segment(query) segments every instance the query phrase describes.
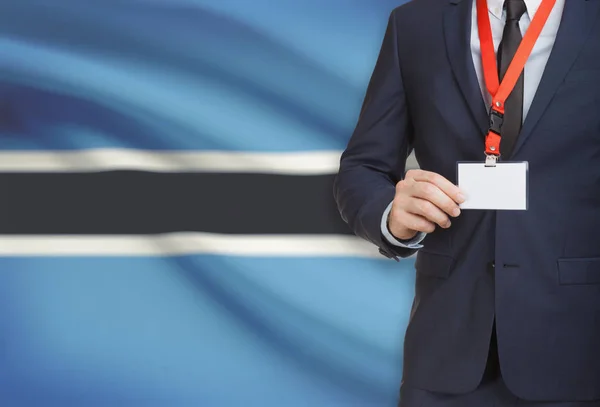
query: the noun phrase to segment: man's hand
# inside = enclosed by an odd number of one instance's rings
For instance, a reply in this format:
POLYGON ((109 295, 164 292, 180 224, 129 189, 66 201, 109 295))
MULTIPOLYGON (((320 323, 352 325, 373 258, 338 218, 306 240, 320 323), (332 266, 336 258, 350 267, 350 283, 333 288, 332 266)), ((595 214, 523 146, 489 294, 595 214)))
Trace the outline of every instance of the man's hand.
POLYGON ((458 187, 439 174, 421 170, 411 170, 406 173, 405 179, 396 184, 396 191, 389 217, 388 227, 393 236, 401 240, 408 240, 412 238, 419 232, 432 233, 437 225, 443 228, 449 228, 451 224, 450 217, 456 217, 460 215, 459 204, 464 202, 465 198, 458 187))

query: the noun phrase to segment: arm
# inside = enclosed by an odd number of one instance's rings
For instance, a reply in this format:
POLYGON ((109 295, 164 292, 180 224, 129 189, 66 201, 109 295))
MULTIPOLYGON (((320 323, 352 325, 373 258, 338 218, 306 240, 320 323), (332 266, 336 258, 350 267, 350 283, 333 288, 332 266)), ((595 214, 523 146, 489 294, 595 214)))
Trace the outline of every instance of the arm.
POLYGON ((391 244, 384 236, 381 229, 382 216, 390 203, 394 199, 396 183, 401 180, 405 170, 406 161, 411 149, 412 126, 408 112, 401 74, 397 45, 397 35, 394 12, 390 17, 380 53, 369 84, 356 128, 346 149, 342 155, 339 172, 334 183, 334 194, 341 216, 349 225, 355 234, 377 245, 381 253, 391 258, 408 257, 417 250, 391 244))

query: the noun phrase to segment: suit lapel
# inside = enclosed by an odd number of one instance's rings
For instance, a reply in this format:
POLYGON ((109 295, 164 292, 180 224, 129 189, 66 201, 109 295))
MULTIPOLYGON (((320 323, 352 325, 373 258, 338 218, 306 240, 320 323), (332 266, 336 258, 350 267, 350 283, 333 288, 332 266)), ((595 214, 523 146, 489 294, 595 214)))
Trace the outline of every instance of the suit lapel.
POLYGON ((514 156, 531 134, 535 126, 539 121, 554 95, 570 69, 590 32, 599 10, 600 0, 566 0, 562 18, 555 42, 541 80, 517 141, 512 154, 514 156))
POLYGON ((487 112, 475 70, 473 65, 473 61, 470 46, 472 6, 472 0, 449 0, 445 7, 443 21, 446 46, 448 56, 454 75, 473 118, 481 130, 482 136, 487 133, 488 123, 487 112))

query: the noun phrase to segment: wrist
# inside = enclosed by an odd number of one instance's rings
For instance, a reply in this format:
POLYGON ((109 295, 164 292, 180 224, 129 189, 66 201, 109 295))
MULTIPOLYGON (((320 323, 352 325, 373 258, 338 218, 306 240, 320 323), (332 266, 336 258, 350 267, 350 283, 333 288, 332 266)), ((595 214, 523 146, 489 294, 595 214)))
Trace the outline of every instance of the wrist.
POLYGON ((387 228, 390 234, 395 238, 400 241, 408 241, 415 238, 419 232, 414 230, 403 228, 400 231, 391 229, 390 226, 391 210, 388 214, 386 222, 387 228))

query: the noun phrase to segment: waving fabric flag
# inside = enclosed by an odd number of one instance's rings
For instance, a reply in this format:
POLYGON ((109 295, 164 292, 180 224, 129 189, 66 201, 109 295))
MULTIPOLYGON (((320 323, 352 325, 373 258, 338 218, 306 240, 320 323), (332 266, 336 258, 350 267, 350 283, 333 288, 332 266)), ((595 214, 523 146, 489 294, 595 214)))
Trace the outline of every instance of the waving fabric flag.
POLYGON ((412 260, 396 263, 380 256, 376 248, 353 237, 338 215, 331 193, 339 156, 351 134, 390 11, 399 2, 388 0, 271 1, 263 0, 5 0, 0 5, 0 404, 4 406, 394 406, 400 381, 402 338, 409 314, 414 277, 412 260))

